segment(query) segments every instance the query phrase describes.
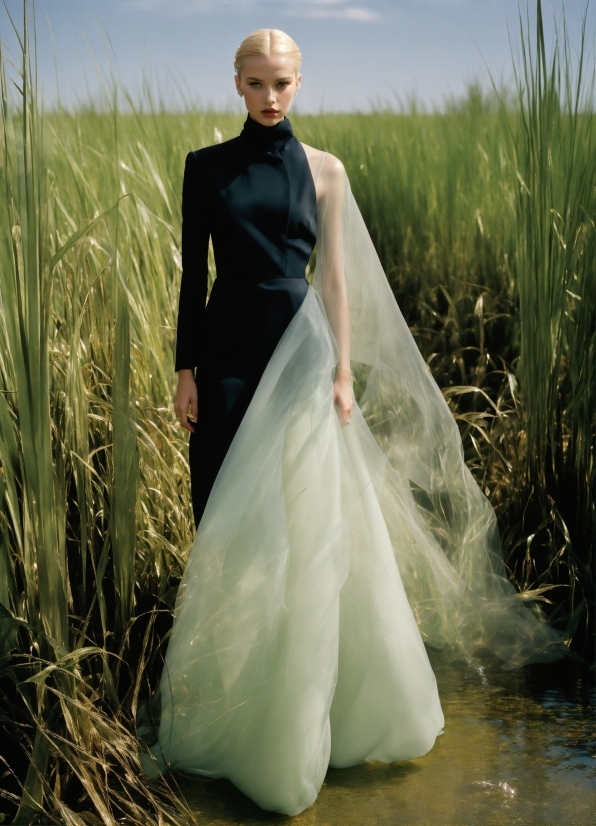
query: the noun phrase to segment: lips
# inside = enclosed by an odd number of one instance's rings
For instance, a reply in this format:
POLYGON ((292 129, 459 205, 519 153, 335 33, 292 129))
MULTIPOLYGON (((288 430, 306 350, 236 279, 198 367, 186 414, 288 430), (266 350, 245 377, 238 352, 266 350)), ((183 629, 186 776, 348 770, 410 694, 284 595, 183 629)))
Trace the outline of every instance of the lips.
POLYGON ((265 116, 275 116, 279 113, 278 110, 272 109, 265 109, 260 112, 265 116))

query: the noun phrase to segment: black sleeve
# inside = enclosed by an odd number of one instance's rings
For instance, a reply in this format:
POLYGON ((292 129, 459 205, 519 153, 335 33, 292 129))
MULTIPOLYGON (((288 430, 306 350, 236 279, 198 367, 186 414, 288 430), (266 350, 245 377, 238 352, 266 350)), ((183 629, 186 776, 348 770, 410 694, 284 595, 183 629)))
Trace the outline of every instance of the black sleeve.
POLYGON ((178 310, 175 362, 175 372, 184 369, 193 369, 197 366, 199 337, 206 302, 208 279, 208 260, 209 228, 207 218, 208 213, 206 188, 199 163, 194 153, 190 152, 186 158, 183 181, 182 202, 182 237, 181 241, 182 271, 178 310))

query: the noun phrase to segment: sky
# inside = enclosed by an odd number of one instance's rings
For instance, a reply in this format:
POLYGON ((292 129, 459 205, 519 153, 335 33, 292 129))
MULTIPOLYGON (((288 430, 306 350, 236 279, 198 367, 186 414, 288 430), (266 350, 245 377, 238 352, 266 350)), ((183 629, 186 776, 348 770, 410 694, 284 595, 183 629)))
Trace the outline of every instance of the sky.
MULTIPOLYGON (((336 111, 367 111, 376 106, 409 102, 414 95, 426 108, 440 108, 448 97, 461 95, 470 81, 489 84, 489 71, 496 80, 511 78, 511 46, 517 52, 519 41, 519 0, 36 0, 39 70, 47 106, 56 100, 58 87, 62 102, 69 106, 98 92, 101 72, 109 66, 128 89, 137 94, 145 79, 173 107, 181 98, 222 110, 241 106, 233 87, 233 54, 243 37, 259 27, 282 28, 296 40, 303 54, 302 87, 294 105, 301 112, 336 111)), ((543 7, 548 34, 564 9, 573 44, 578 44, 582 11, 586 10, 586 0, 544 0, 543 7)), ((8 19, 3 9, 0 13, 0 38, 9 49, 15 48, 8 19)), ((587 5, 588 29, 593 50, 596 15, 596 0, 587 5)), ((19 21, 22 15, 22 0, 6 0, 9 12, 19 21)), ((530 20, 534 21, 536 2, 530 0, 530 20)), ((520 0, 525 16, 527 0, 520 0)))

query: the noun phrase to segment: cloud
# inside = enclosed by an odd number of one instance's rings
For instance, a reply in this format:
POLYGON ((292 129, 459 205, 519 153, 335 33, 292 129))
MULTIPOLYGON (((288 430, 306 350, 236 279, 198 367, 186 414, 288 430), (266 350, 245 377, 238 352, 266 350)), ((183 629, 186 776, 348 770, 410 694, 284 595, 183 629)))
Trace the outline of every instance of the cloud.
POLYGON ((268 7, 281 8, 286 15, 295 17, 324 19, 329 18, 351 20, 357 22, 371 22, 379 19, 379 12, 370 7, 372 3, 364 5, 353 5, 347 0, 149 0, 126 0, 126 6, 141 11, 176 18, 227 11, 253 11, 268 7))
POLYGON ((352 20, 359 22, 371 22, 379 19, 379 13, 372 9, 359 6, 354 6, 347 4, 341 0, 313 0, 310 2, 305 2, 292 4, 286 12, 288 15, 305 18, 328 18, 352 20))

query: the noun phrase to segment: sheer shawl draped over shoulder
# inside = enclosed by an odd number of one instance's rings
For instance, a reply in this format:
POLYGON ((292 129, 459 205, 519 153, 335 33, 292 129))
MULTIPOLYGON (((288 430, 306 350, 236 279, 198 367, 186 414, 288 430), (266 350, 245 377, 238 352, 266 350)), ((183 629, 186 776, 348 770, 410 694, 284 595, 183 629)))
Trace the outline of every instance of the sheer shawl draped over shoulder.
POLYGON ((319 295, 324 295, 326 274, 334 269, 334 257, 340 255, 346 281, 351 323, 350 343, 357 402, 353 423, 384 517, 407 595, 425 642, 437 647, 448 645, 471 661, 478 654, 490 652, 502 660, 504 668, 514 668, 533 661, 552 661, 567 651, 560 635, 548 625, 542 612, 522 599, 507 578, 494 510, 465 465, 459 429, 411 334, 394 297, 344 172, 332 191, 318 204, 317 260, 313 286, 319 295), (326 240, 341 235, 341 247, 326 240))
POLYGON ((506 577, 493 509, 466 468, 458 428, 405 323, 387 281, 341 165, 329 155, 323 162, 335 164, 317 206, 317 253, 313 283, 274 351, 218 474, 193 543, 180 589, 162 679, 157 739, 142 761, 148 773, 173 768, 209 777, 226 777, 264 808, 295 815, 314 802, 329 766, 345 767, 366 760, 407 760, 427 753, 442 730, 444 718, 424 643, 449 648, 470 660, 489 650, 508 667, 562 656, 564 645, 538 612, 523 603, 506 577), (350 426, 341 427, 332 399, 338 325, 326 280, 344 273, 349 306, 355 401, 350 426))

